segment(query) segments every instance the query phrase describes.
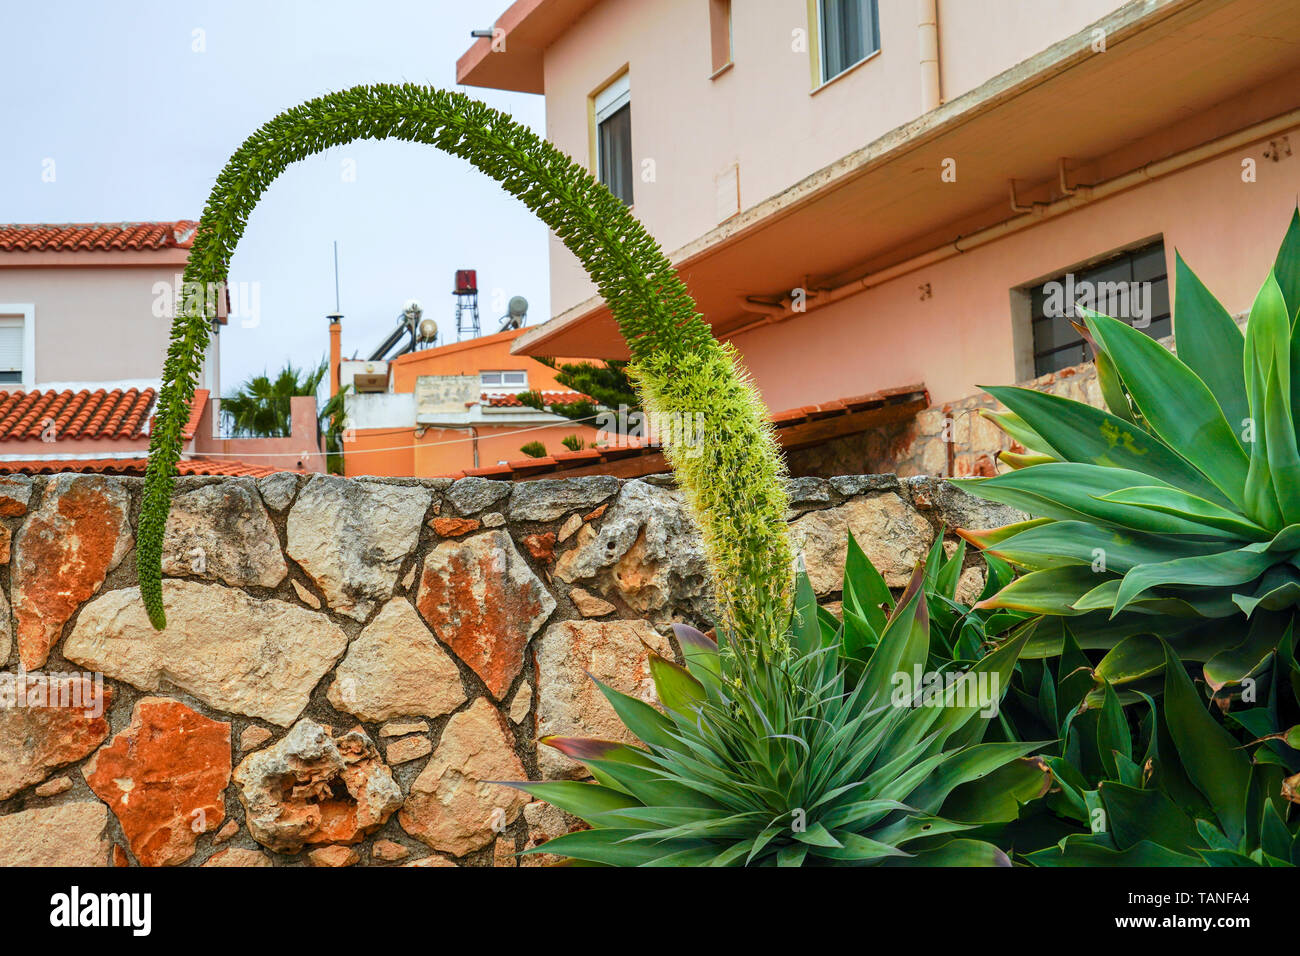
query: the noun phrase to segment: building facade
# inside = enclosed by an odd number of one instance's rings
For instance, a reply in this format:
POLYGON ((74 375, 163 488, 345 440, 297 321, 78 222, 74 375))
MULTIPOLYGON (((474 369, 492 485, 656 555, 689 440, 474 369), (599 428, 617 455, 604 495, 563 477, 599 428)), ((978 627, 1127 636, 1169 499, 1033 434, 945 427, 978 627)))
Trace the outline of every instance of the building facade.
MULTIPOLYGON (((1300 25, 1292 0, 888 0, 518 0, 457 63, 461 83, 543 94, 549 139, 622 196, 672 258, 716 335, 735 343, 771 409, 793 408, 923 382, 938 412, 967 401, 984 383, 1055 382, 1088 358, 1070 320, 1074 303, 1094 304, 1159 338, 1168 336, 1177 252, 1235 315, 1246 312, 1265 277, 1300 192, 1300 25)), ((612 319, 574 257, 552 240, 552 319, 518 339, 516 352, 614 358, 627 355, 612 319)), ((856 467, 907 471, 916 460, 945 458, 949 473, 971 471, 978 456, 975 424, 956 422, 956 454, 917 455, 918 429, 901 426, 856 467)))

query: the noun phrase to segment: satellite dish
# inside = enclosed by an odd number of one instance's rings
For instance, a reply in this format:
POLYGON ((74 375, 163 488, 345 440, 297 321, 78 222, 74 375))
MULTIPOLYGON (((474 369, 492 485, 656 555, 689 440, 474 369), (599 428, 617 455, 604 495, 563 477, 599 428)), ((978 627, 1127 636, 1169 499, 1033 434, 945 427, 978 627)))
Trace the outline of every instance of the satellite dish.
POLYGON ((418 329, 419 339, 425 342, 430 342, 435 341, 438 333, 438 326, 435 320, 431 319, 425 319, 420 322, 418 329))
POLYGON ((503 330, 522 328, 526 321, 528 306, 528 301, 522 296, 515 296, 510 299, 508 306, 508 314, 501 321, 501 326, 503 330))

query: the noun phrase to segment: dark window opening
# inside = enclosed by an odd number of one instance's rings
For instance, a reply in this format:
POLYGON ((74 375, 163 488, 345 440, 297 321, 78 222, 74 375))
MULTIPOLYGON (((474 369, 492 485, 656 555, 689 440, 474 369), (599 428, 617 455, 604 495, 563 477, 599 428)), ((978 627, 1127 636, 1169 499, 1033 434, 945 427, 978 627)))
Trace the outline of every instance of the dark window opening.
POLYGON ((819 0, 821 35, 822 83, 827 82, 880 49, 877 0, 819 0))
POLYGON ((1153 338, 1164 338, 1172 333, 1169 286, 1163 241, 1158 242, 1111 257, 1103 262, 1056 277, 1030 289, 1035 377, 1090 361, 1092 356, 1082 337, 1073 326, 1072 321, 1078 321, 1075 305, 1079 304, 1127 322, 1153 338))

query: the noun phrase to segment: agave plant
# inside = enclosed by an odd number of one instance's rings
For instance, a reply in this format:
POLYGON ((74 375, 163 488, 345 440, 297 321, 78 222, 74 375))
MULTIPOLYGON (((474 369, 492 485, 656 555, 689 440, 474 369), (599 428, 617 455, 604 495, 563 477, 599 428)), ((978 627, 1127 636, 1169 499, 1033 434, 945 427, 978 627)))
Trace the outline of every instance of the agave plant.
MULTIPOLYGON (((1291 745, 1300 743, 1300 727, 1259 741, 1253 758, 1208 711, 1175 653, 1165 644, 1164 691, 1160 707, 1145 694, 1146 713, 1140 734, 1133 735, 1116 692, 1106 684, 1101 708, 1078 707, 1067 722, 1065 755, 1047 758, 1058 787, 1047 801, 1058 816, 1075 821, 1087 831, 1066 836, 1055 846, 1025 854, 1028 861, 1041 866, 1292 866, 1300 864, 1300 822, 1288 821, 1287 778, 1300 755, 1291 745), (1074 720, 1088 714, 1092 720, 1074 720)), ((1238 725, 1271 720, 1266 707, 1238 725)))
MULTIPOLYGON (((1300 453, 1294 406, 1300 404, 1300 336, 1295 331, 1300 305, 1300 210, 1296 211, 1272 270, 1252 307, 1245 335, 1179 256, 1176 265, 1175 354, 1124 321, 1081 309, 1108 411, 1027 388, 987 388, 1010 411, 990 415, 1030 453, 1010 459, 1017 468, 996 477, 957 482, 973 494, 1023 509, 1035 519, 988 532, 962 532, 967 539, 1026 572, 980 607, 1018 610, 1064 618, 1082 647, 1110 649, 1126 642, 1123 659, 1108 662, 1118 682, 1150 678, 1164 667, 1164 654, 1152 634, 1168 639, 1182 659, 1203 662, 1206 681, 1224 697, 1267 667, 1300 600, 1300 453)), ((1029 656, 1060 653, 1063 637, 1059 626, 1040 629, 1029 656)))
MULTIPOLYGON (((961 540, 951 555, 944 552, 944 535, 938 535, 922 565, 921 582, 929 620, 930 640, 928 667, 940 670, 973 663, 985 654, 994 639, 1031 616, 1019 611, 978 610, 958 599, 958 589, 965 562, 966 542, 961 540)), ((824 609, 818 609, 826 638, 841 646, 852 673, 868 661, 899 603, 878 571, 850 533, 843 584, 842 622, 824 609)), ((984 553, 985 572, 980 601, 993 596, 1015 577, 1012 568, 993 554, 984 553)))
POLYGON ((751 655, 749 642, 715 642, 692 627, 674 626, 686 666, 650 653, 650 671, 664 711, 601 684, 600 689, 640 745, 570 738, 545 738, 541 741, 584 763, 595 780, 513 784, 584 820, 592 829, 565 834, 533 850, 588 863, 614 865, 1008 865, 1007 854, 982 836, 1017 816, 1021 804, 1044 794, 1050 779, 1031 742, 982 742, 1000 693, 984 700, 972 689, 1005 687, 1024 639, 1012 640, 968 669, 963 683, 918 687, 908 679, 929 657, 929 621, 923 588, 924 570, 919 568, 902 598, 896 603, 865 666, 851 679, 839 644, 827 638, 807 577, 800 576, 788 654, 751 655))

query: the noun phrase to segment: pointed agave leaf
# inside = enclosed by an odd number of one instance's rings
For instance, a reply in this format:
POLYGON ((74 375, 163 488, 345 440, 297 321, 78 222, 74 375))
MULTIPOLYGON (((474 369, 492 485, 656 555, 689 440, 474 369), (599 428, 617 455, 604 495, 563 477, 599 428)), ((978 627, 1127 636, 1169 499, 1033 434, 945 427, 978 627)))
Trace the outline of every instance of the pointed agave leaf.
POLYGON ((1151 533, 1170 534, 1206 534, 1206 524, 1172 514, 1125 505, 1106 500, 1106 496, 1139 487, 1156 486, 1179 492, 1150 475, 1124 469, 1069 462, 1058 462, 988 478, 950 479, 951 483, 977 496, 1010 505, 1037 516, 1065 520, 1080 520, 1151 533))
POLYGON ((674 623, 672 629, 680 647, 689 673, 705 686, 717 690, 721 678, 721 661, 717 643, 695 628, 684 624, 674 623))
POLYGON ((1108 493, 1100 499, 1112 503, 1132 506, 1169 515, 1184 521, 1201 525, 1200 533, 1218 532, 1224 535, 1251 541, 1269 540, 1274 535, 1263 527, 1235 512, 1223 508, 1212 502, 1175 489, 1159 486, 1138 486, 1108 493))
POLYGON ((1224 549, 1223 542, 1183 541, 1088 523, 1060 521, 1032 527, 1003 541, 990 549, 991 553, 1021 566, 1043 568, 1035 562, 1051 562, 1044 566, 1097 565, 1099 570, 1122 573, 1138 565, 1170 560, 1190 554, 1211 554, 1224 549))
POLYGON ((1225 833, 1234 842, 1245 834, 1245 814, 1251 775, 1250 761, 1231 734, 1222 728, 1209 713, 1178 658, 1166 644, 1164 711, 1172 741, 1189 779, 1211 804, 1225 833))
POLYGON ((1275 367, 1268 375, 1266 390, 1265 409, 1267 447, 1266 451, 1273 490, 1283 521, 1290 525, 1300 521, 1300 458, 1290 403, 1290 384, 1284 385, 1279 375, 1279 369, 1275 367))
POLYGON ((687 715, 693 714, 699 705, 704 702, 707 696, 703 685, 684 668, 652 651, 648 651, 647 655, 651 674, 658 696, 664 706, 680 714, 687 715))
POLYGON ((611 705, 622 722, 637 739, 650 747, 672 748, 678 745, 673 735, 675 728, 672 720, 646 702, 622 693, 592 677, 597 686, 611 705))
POLYGON ((1093 572, 1087 565, 1072 565, 1032 572, 1014 580, 995 595, 974 605, 977 610, 1001 608, 1055 616, 1069 616, 1079 613, 1072 608, 1075 602, 1098 586, 1106 577, 1093 572))
POLYGON ((1164 847, 1179 849, 1203 848, 1204 842, 1199 835, 1194 820, 1159 790, 1134 788, 1104 780, 1099 789, 1106 812, 1110 832, 1119 849, 1127 849, 1148 840, 1164 847))
POLYGON ((1245 639, 1236 646, 1225 649, 1205 663, 1204 676, 1207 684, 1216 694, 1229 685, 1238 685, 1248 677, 1258 674, 1272 659, 1282 635, 1283 621, 1276 615, 1259 614, 1253 617, 1245 639))
MULTIPOLYGON (((936 848, 921 851, 908 861, 908 865, 931 867, 1011 867, 1011 862, 1005 852, 992 844, 982 841, 959 838, 950 841, 936 848)), ((887 861, 885 865, 892 865, 887 861)))
POLYGON ((999 412, 988 409, 981 409, 977 414, 993 423, 1015 441, 1033 453, 1045 455, 1057 460, 1062 458, 1041 435, 1035 431, 1019 416, 1012 412, 999 412))
POLYGON ((1243 360, 1244 336, 1227 311, 1209 291, 1177 252, 1174 325, 1178 357, 1206 384, 1217 400, 1239 443, 1239 433, 1250 413, 1245 384, 1243 360))
POLYGON ((819 620, 817 599, 808 576, 805 572, 800 571, 796 576, 793 614, 791 626, 791 634, 796 648, 803 654, 811 653, 822 644, 822 632, 819 620))
POLYGON ((535 781, 503 784, 523 791, 589 823, 593 817, 611 810, 640 806, 640 802, 628 795, 596 784, 571 781, 535 781))
POLYGON ((561 835, 538 847, 525 850, 523 855, 544 852, 589 862, 615 866, 638 866, 652 864, 672 852, 705 846, 704 841, 678 841, 662 844, 633 841, 627 839, 642 831, 634 829, 597 828, 561 835))
POLYGON ((1071 320, 1071 324, 1085 341, 1093 358, 1099 385, 1106 408, 1114 415, 1126 421, 1136 424, 1136 418, 1130 401, 1125 391, 1113 361, 1107 352, 1096 341, 1086 324, 1071 320))
POLYGON ((929 619, 924 590, 924 565, 917 566, 906 589, 895 608, 861 679, 861 695, 863 700, 883 702, 888 700, 897 674, 911 675, 916 667, 924 667, 929 654, 929 619))
POLYGON ((883 578, 865 554, 850 531, 848 539, 843 591, 847 605, 852 599, 861 615, 877 633, 883 630, 887 622, 887 609, 893 609, 893 598, 883 578))
POLYGON ((1116 849, 1093 835, 1073 835, 1061 841, 1058 846, 1026 854, 1025 858, 1036 866, 1071 867, 1185 867, 1206 865, 1200 858, 1168 849, 1146 839, 1123 850, 1116 849))
POLYGON ((1165 562, 1135 567, 1125 574, 1116 597, 1112 617, 1149 591, 1158 587, 1174 585, 1188 585, 1206 587, 1219 587, 1240 585, 1252 581, 1264 573, 1277 560, 1274 556, 1252 545, 1211 555, 1197 555, 1165 562))
POLYGON ((1068 461, 1127 469, 1147 474, 1190 493, 1226 505, 1230 504, 1209 479, 1157 438, 1133 424, 1107 412, 1064 397, 1021 387, 985 387, 987 391, 1027 422, 1068 461))
POLYGON ((1291 383, 1290 378, 1291 330, 1281 289, 1271 272, 1254 301, 1247 325, 1244 364, 1246 386, 1254 432, 1254 441, 1250 443, 1249 469, 1245 489, 1244 510, 1249 517, 1268 527, 1275 527, 1283 521, 1281 506, 1277 498, 1269 458, 1267 390, 1270 374, 1276 369, 1279 383, 1289 402, 1291 383))
POLYGON ((1097 719, 1097 750, 1102 764, 1111 778, 1119 777, 1116 755, 1132 760, 1132 742, 1130 730, 1117 694, 1109 683, 1103 681, 1104 695, 1104 702, 1097 719))
POLYGON ((1240 507, 1244 504, 1247 473, 1250 462, 1238 442, 1213 394, 1200 378, 1161 345, 1140 331, 1118 320, 1091 311, 1085 318, 1094 335, 1112 357, 1135 404, 1154 433, 1204 475, 1232 502, 1240 507))
POLYGON ((1289 322, 1294 326, 1300 314, 1300 206, 1294 212, 1275 263, 1273 271, 1286 303, 1289 322))

